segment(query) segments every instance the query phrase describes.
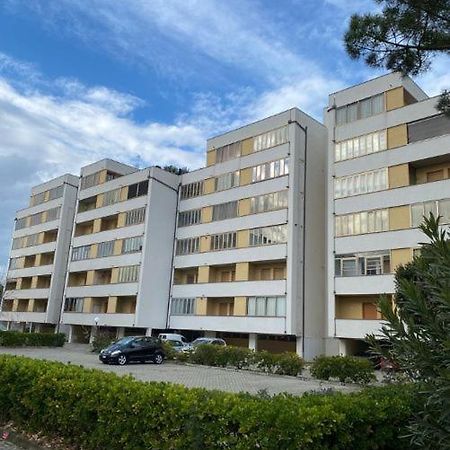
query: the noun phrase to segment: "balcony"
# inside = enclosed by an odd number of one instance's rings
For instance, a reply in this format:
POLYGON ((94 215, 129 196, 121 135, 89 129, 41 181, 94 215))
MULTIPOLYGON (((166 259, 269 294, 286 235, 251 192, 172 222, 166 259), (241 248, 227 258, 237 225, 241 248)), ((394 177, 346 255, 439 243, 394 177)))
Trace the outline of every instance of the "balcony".
POLYGON ((335 336, 341 338, 360 339, 364 339, 367 334, 379 334, 383 322, 380 320, 369 320, 347 319, 335 319, 335 336))
POLYGON ((113 314, 103 313, 81 313, 65 312, 62 317, 62 322, 66 324, 92 326, 96 325, 94 319, 99 318, 98 326, 131 327, 135 325, 135 314, 127 314, 117 313, 113 314))
POLYGON ((0 313, 0 320, 8 322, 27 322, 42 323, 46 323, 47 321, 46 313, 32 312, 10 312, 2 310, 0 313))
POLYGON ((384 275, 361 276, 339 277, 335 277, 335 293, 339 295, 342 294, 355 294, 355 295, 392 293, 395 291, 394 280, 394 275, 390 274, 384 275))

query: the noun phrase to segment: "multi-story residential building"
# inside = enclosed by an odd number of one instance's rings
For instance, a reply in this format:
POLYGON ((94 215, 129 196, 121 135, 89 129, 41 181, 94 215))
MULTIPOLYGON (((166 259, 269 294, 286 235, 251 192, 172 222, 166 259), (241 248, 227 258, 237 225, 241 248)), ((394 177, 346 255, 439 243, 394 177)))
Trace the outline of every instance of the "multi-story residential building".
POLYGON ((68 174, 37 186, 32 189, 29 207, 17 211, 4 293, 0 315, 0 320, 7 323, 8 328, 24 330, 27 324, 37 330, 52 329, 58 324, 63 294, 67 261, 70 244, 78 183, 78 177, 68 174))
POLYGON ((443 224, 450 224, 450 120, 436 111, 437 98, 430 98, 409 78, 393 73, 335 93, 330 95, 326 121, 329 139, 328 150, 328 239, 327 352, 332 353, 356 353, 364 347, 363 340, 366 334, 378 331, 381 324, 376 302, 380 294, 392 295, 394 291, 394 272, 397 266, 412 259, 414 251, 425 238, 417 227, 428 212, 441 215, 443 224))
POLYGON ((77 342, 93 336, 92 329, 98 326, 121 335, 125 333, 151 333, 151 329, 165 329, 168 310, 179 177, 155 167, 140 170, 111 160, 106 159, 82 168, 66 284, 62 323, 69 326, 69 340, 77 342))
POLYGON ((168 328, 185 332, 189 330, 224 337, 227 342, 261 349, 297 351, 308 358, 323 352, 324 316, 325 209, 323 202, 325 191, 326 130, 322 125, 296 108, 287 111, 208 140, 207 147, 207 167, 182 176, 177 225, 171 305, 168 328))

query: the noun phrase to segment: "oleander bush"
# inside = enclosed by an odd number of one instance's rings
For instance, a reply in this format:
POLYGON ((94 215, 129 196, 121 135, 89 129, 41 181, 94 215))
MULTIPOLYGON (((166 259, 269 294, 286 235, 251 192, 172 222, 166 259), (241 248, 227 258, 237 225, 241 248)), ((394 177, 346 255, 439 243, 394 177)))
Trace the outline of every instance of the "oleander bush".
POLYGON ((128 450, 147 449, 174 450, 203 448, 213 450, 220 449, 303 450, 330 449, 360 450, 393 448, 400 449, 411 449, 409 441, 403 437, 417 404, 414 385, 395 385, 378 388, 369 388, 354 394, 317 394, 298 397, 283 394, 272 397, 192 389, 167 383, 146 383, 109 373, 75 366, 2 354, 0 358, 0 422, 10 422, 23 431, 61 438, 68 444, 84 450, 128 450))
POLYGON ((305 362, 297 354, 288 352, 280 354, 275 354, 264 351, 253 351, 246 348, 229 346, 201 345, 193 352, 187 356, 187 361, 192 363, 220 367, 233 367, 241 369, 253 368, 268 373, 297 376, 302 370, 305 362))
POLYGON ((26 333, 15 331, 0 331, 0 346, 9 347, 32 346, 62 347, 64 345, 66 338, 65 334, 61 333, 26 333))
POLYGON ((313 377, 324 380, 327 380, 335 378, 342 382, 368 383, 375 380, 375 376, 372 364, 369 360, 362 358, 347 356, 333 356, 329 357, 325 356, 320 356, 315 358, 310 368, 311 373, 313 377))
POLYGON ((95 336, 91 345, 92 349, 92 352, 99 353, 103 349, 107 347, 113 343, 116 339, 115 334, 108 332, 101 331, 97 331, 97 335, 95 336))

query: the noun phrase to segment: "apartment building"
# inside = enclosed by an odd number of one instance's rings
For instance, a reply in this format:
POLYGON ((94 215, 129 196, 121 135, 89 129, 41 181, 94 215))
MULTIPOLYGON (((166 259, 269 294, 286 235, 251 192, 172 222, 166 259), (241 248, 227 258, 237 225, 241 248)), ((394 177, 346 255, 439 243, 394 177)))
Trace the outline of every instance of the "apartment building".
POLYGON ((67 272, 62 321, 72 342, 82 342, 94 336, 98 327, 120 336, 127 334, 150 334, 152 329, 165 329, 168 311, 179 177, 155 167, 140 170, 111 160, 106 159, 82 168, 78 193, 70 256, 67 272))
POLYGON ((66 268, 72 230, 78 184, 78 177, 67 174, 32 188, 29 206, 24 209, 17 211, 5 287, 0 314, 0 321, 6 322, 8 328, 22 330, 33 328, 37 330, 51 330, 57 327, 63 296, 66 268))
POLYGON ((206 167, 182 176, 177 222, 173 280, 168 328, 185 332, 224 337, 228 343, 260 349, 296 351, 308 358, 323 352, 324 318, 325 209, 324 204, 325 188, 326 130, 322 125, 297 109, 292 109, 208 140, 207 144, 206 167))
POLYGON ((447 227, 450 222, 450 121, 436 110, 437 97, 430 98, 409 78, 392 73, 330 95, 325 119, 328 130, 328 191, 327 332, 327 353, 355 353, 364 348, 362 341, 367 333, 376 333, 381 327, 381 318, 375 304, 380 294, 392 295, 394 291, 394 271, 398 265, 409 262, 418 246, 426 239, 417 227, 430 211, 441 216, 443 225, 447 227))

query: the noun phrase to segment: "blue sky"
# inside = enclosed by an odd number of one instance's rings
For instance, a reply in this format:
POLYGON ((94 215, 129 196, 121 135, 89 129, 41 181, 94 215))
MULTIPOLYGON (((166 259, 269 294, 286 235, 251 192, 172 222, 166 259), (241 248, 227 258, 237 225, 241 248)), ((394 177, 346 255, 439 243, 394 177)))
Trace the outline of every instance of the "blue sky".
MULTIPOLYGON (((15 209, 27 206, 30 186, 67 172, 78 174, 80 166, 105 157, 141 166, 172 163, 196 168, 202 165, 206 138, 253 120, 296 106, 320 120, 328 93, 382 74, 348 58, 342 44, 342 36, 351 13, 373 11, 377 5, 371 0, 131 0, 1 0, 0 12, 0 187, 5 194, 0 222, 0 266, 6 266, 15 209)), ((449 86, 448 60, 436 59, 431 72, 417 80, 431 96, 449 86)))

